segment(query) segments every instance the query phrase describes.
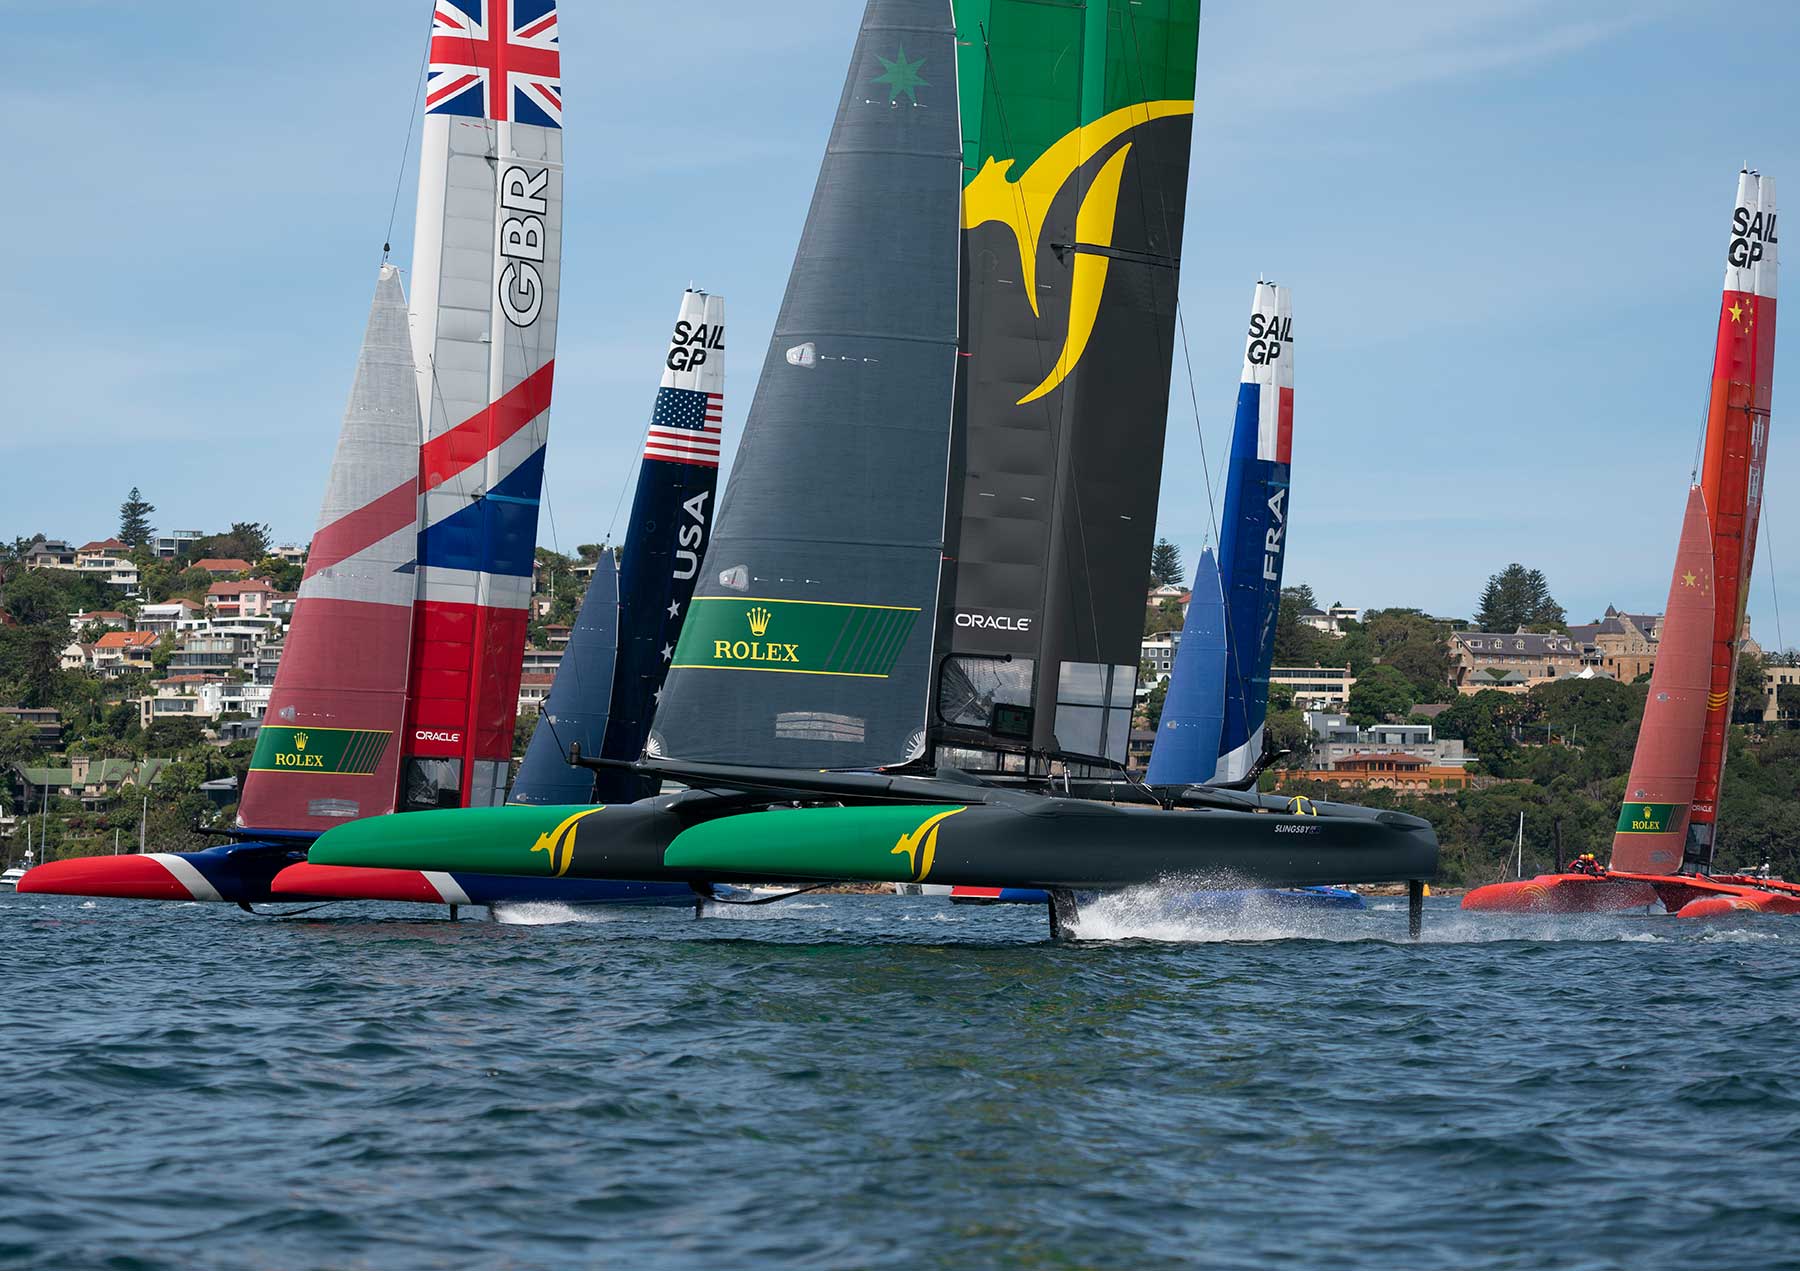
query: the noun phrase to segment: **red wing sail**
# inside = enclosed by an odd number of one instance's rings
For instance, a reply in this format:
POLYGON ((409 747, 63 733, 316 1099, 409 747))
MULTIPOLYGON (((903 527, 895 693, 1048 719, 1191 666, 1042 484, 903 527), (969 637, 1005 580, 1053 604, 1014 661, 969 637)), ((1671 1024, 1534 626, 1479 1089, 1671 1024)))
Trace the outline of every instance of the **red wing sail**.
POLYGON ((1697 777, 1710 683, 1715 586, 1710 525, 1701 488, 1690 489, 1666 608, 1659 650, 1613 846, 1611 869, 1637 873, 1670 874, 1679 871, 1697 777))
POLYGON ((1712 553, 1717 576, 1708 703, 1686 857, 1689 863, 1704 869, 1711 860, 1738 648, 1749 588, 1767 448, 1775 334, 1778 237, 1774 180, 1748 171, 1741 173, 1732 223, 1714 363, 1701 483, 1711 521, 1712 553))
POLYGON ((397 268, 383 264, 320 515, 272 694, 240 802, 239 824, 256 829, 325 829, 345 819, 388 813, 395 809, 406 695, 414 594, 420 418, 407 308, 397 268))

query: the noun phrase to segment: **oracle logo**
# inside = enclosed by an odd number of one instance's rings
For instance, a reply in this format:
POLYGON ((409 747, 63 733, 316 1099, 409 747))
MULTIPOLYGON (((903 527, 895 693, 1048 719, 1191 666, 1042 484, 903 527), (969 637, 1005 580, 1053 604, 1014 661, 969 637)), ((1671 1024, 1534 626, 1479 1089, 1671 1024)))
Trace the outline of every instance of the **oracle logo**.
POLYGON ((443 732, 423 730, 416 730, 414 736, 416 741, 424 741, 455 744, 460 742, 462 735, 458 732, 443 732))

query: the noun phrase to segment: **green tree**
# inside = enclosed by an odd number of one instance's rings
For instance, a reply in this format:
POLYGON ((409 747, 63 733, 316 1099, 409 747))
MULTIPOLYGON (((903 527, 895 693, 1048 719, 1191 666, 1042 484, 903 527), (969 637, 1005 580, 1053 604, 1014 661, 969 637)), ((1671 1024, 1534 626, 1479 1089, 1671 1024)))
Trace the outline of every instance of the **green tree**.
POLYGON ((1182 630, 1184 626, 1184 619, 1181 607, 1173 597, 1165 597, 1152 606, 1147 606, 1144 633, 1147 636, 1164 632, 1182 630))
POLYGON ((148 517, 157 510, 154 506, 142 498, 139 488, 134 486, 120 508, 120 520, 118 538, 129 547, 140 548, 148 544, 152 536, 152 527, 148 517))
POLYGON ((1167 695, 1169 679, 1159 680, 1147 694, 1141 712, 1147 728, 1154 730, 1159 727, 1167 695))
POLYGON ((1410 711, 1414 698, 1414 687, 1404 674, 1392 667, 1378 664, 1372 667, 1351 687, 1347 708, 1350 719, 1360 727, 1383 721, 1390 715, 1404 717, 1410 711))
POLYGON ((1270 753, 1287 752, 1287 757, 1280 762, 1283 768, 1304 768, 1310 763, 1313 734, 1305 719, 1304 713, 1292 707, 1290 694, 1288 708, 1274 709, 1273 702, 1266 718, 1265 751, 1270 753))
POLYGON ((1342 665, 1342 654, 1336 639, 1300 622, 1301 611, 1317 607, 1310 586, 1302 585, 1283 588, 1278 608, 1272 658, 1273 665, 1288 666, 1342 665))
POLYGON ((4 598, 6 611, 19 624, 26 627, 37 626, 64 618, 66 613, 63 593, 46 571, 28 571, 11 578, 7 584, 4 598))
POLYGON ((1185 572, 1180 549, 1176 544, 1159 536, 1153 548, 1150 573, 1152 580, 1159 585, 1179 585, 1184 581, 1185 572))
POLYGON ((1481 630, 1507 632, 1522 629, 1538 631, 1565 630, 1566 614, 1551 596, 1542 572, 1514 562, 1490 577, 1484 589, 1474 621, 1481 630))
POLYGON ((1767 661, 1763 657, 1751 652, 1740 652, 1735 675, 1732 711, 1732 718, 1739 722, 1760 722, 1767 701, 1766 674, 1767 661))

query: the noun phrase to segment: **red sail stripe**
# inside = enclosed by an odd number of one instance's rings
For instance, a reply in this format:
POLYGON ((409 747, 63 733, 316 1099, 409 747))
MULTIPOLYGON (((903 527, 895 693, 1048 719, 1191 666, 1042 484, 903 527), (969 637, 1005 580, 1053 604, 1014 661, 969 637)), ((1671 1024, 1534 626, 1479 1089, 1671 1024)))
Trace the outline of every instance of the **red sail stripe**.
POLYGON ((531 423, 550 406, 554 364, 552 359, 482 411, 425 443, 421 450, 421 490, 429 492, 485 458, 489 452, 531 423))
POLYGON ((386 494, 347 514, 318 531, 313 538, 303 578, 310 578, 319 571, 333 566, 416 522, 417 512, 417 481, 409 480, 386 494))
POLYGON ((1292 388, 1283 387, 1278 390, 1278 420, 1275 462, 1285 464, 1291 464, 1294 401, 1292 388))

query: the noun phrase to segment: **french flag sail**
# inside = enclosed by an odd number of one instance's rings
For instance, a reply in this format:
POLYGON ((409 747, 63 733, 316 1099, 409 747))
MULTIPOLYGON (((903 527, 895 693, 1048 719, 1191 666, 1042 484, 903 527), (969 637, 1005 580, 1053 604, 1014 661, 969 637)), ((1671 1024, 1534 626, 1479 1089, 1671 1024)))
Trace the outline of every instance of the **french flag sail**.
POLYGON ((1194 572, 1188 609, 1170 678, 1146 776, 1146 785, 1171 786, 1204 784, 1212 780, 1218 768, 1228 666, 1227 633, 1219 570, 1213 551, 1204 550, 1194 572))
POLYGON ((1740 173, 1731 223, 1709 401, 1701 484, 1712 535, 1712 559, 1716 573, 1711 654, 1711 681, 1696 785, 1684 856, 1686 865, 1705 870, 1711 863, 1739 643, 1749 591, 1766 461, 1772 392, 1778 262, 1777 211, 1773 179, 1747 169, 1740 173))
POLYGON ((557 329, 563 191, 559 30, 555 0, 437 0, 430 48, 414 247, 412 334, 425 439, 421 454, 416 613, 402 791, 402 808, 496 805, 504 801, 529 608, 557 329))
POLYGON ((1290 509, 1288 501, 1292 452, 1294 372, 1290 289, 1261 281, 1255 289, 1246 342, 1220 536, 1220 581, 1227 635, 1224 714, 1216 781, 1227 784, 1246 777, 1261 755, 1290 509))

